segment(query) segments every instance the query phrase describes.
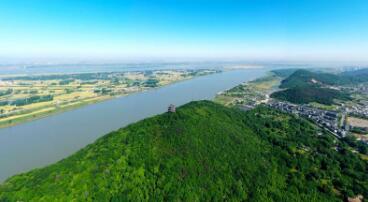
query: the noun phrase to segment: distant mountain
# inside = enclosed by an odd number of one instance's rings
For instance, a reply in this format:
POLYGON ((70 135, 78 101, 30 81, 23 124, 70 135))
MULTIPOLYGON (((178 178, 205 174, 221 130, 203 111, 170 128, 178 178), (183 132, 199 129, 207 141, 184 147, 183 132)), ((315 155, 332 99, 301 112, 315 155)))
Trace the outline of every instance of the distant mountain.
POLYGON ((296 87, 284 90, 275 92, 271 94, 271 97, 274 98, 281 100, 287 101, 298 104, 305 104, 313 102, 316 102, 321 104, 330 105, 335 103, 334 101, 335 99, 342 100, 350 100, 350 98, 349 94, 336 90, 327 88, 313 87, 296 87))
POLYGON ((288 77, 296 71, 300 69, 292 68, 288 68, 290 69, 278 69, 270 71, 272 72, 277 76, 278 76, 282 78, 284 78, 288 77))
POLYGON ((284 88, 285 90, 274 92, 270 97, 299 104, 303 104, 313 102, 330 105, 333 104, 335 99, 342 100, 349 100, 351 99, 348 93, 333 89, 331 89, 331 86, 343 85, 356 84, 363 82, 368 82, 368 69, 364 69, 346 72, 335 74, 322 72, 310 71, 304 69, 300 69, 295 71, 286 78, 281 81, 280 88, 284 88))
POLYGON ((350 150, 348 146, 332 137, 305 120, 263 107, 246 112, 226 107, 207 101, 190 103, 177 109, 175 113, 165 113, 139 122, 106 135, 73 155, 55 164, 10 178, 0 186, 0 201, 157 201, 309 201, 341 201, 346 197, 360 194, 368 198, 368 163, 350 150))
POLYGON ((334 74, 318 72, 313 72, 306 70, 302 70, 302 69, 296 71, 288 77, 281 82, 280 88, 291 88, 300 87, 317 86, 321 86, 322 84, 329 85, 333 85, 345 83, 345 79, 341 80, 340 76, 334 74))
POLYGON ((339 85, 356 84, 362 82, 368 82, 368 69, 363 69, 351 71, 343 72, 339 74, 326 73, 322 72, 317 72, 300 69, 291 74, 291 75, 282 81, 280 88, 286 88, 303 87, 312 86, 335 85, 339 85))
POLYGON ((368 82, 368 68, 364 68, 366 69, 362 69, 350 71, 346 71, 342 73, 341 74, 342 77, 348 80, 352 83, 368 82))

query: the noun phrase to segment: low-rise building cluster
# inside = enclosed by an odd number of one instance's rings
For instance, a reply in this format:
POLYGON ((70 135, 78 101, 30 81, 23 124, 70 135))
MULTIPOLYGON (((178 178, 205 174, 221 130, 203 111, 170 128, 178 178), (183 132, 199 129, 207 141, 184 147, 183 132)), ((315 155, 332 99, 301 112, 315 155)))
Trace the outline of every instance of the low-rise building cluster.
POLYGON ((305 105, 298 105, 285 102, 276 101, 272 101, 267 104, 271 107, 279 110, 284 112, 291 113, 297 115, 302 116, 311 120, 321 127, 327 130, 337 137, 339 138, 344 137, 346 136, 348 128, 343 122, 343 124, 339 126, 339 113, 337 112, 318 109, 309 107, 305 105))
POLYGON ((347 107, 343 107, 343 110, 347 113, 357 116, 362 117, 367 117, 368 119, 368 101, 363 101, 358 104, 353 105, 355 106, 347 107))

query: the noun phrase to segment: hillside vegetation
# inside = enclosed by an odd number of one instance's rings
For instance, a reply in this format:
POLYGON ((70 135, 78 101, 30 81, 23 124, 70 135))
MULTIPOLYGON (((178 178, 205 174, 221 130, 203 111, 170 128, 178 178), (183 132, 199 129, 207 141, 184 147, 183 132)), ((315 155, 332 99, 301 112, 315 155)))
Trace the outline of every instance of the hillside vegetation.
POLYGON ((295 87, 297 88, 292 88, 280 91, 275 92, 271 94, 271 97, 274 98, 287 101, 298 104, 305 104, 313 102, 316 102, 321 104, 330 105, 334 104, 336 99, 341 100, 350 100, 350 96, 337 90, 327 88, 309 87, 295 87))
POLYGON ((353 79, 353 72, 345 73, 335 74, 319 72, 314 72, 302 69, 300 69, 291 74, 286 79, 282 80, 279 87, 285 89, 285 90, 278 91, 271 94, 271 97, 281 100, 287 101, 298 104, 305 104, 313 102, 326 105, 330 105, 335 104, 336 100, 346 101, 351 99, 349 94, 340 90, 330 88, 331 86, 335 86, 351 84, 358 82, 368 81, 368 77, 364 79, 363 78, 358 81, 353 79))
POLYGON ((339 74, 326 73, 322 72, 317 72, 300 69, 291 74, 286 79, 281 82, 280 88, 284 88, 307 87, 313 86, 332 85, 342 85, 355 84, 363 82, 368 82, 368 69, 363 69, 343 72, 339 74))
POLYGON ((347 81, 339 76, 334 74, 318 72, 313 72, 306 70, 301 69, 299 70, 298 70, 293 73, 288 77, 281 82, 280 88, 289 88, 302 87, 321 86, 322 84, 329 85, 334 85, 346 83, 347 81))
POLYGON ((341 73, 341 76, 347 79, 351 83, 355 83, 368 82, 368 68, 366 68, 364 69, 354 70, 350 71, 346 71, 341 73))
POLYGON ((318 135, 319 130, 313 125, 305 120, 262 107, 246 112, 226 107, 207 101, 190 103, 177 109, 177 113, 167 113, 143 120, 105 136, 71 156, 55 164, 10 178, 0 186, 0 201, 73 201, 171 201, 175 200, 194 201, 316 201, 340 201, 346 197, 361 194, 366 198, 368 197, 368 163, 350 151, 348 147, 327 134, 318 135))

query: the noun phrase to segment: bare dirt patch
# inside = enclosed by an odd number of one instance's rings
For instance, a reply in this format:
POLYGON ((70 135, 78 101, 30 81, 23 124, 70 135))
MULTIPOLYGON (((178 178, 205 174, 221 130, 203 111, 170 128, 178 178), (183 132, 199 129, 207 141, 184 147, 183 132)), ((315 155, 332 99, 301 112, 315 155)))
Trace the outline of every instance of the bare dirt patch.
POLYGON ((348 117, 348 122, 351 126, 356 127, 368 127, 368 120, 363 119, 359 118, 352 117, 348 117))

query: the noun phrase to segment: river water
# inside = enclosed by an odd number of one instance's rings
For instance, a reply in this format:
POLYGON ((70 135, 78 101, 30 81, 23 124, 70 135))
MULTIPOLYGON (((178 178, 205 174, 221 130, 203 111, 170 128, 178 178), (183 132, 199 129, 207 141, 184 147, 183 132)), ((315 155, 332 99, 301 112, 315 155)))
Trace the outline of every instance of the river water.
POLYGON ((116 130, 129 124, 154 115, 165 112, 169 104, 181 105, 196 100, 212 99, 219 92, 232 87, 242 82, 252 80, 265 74, 266 69, 249 69, 247 70, 239 70, 229 71, 197 78, 180 82, 160 88, 133 94, 126 96, 83 107, 30 122, 7 128, 0 129, 0 182, 13 175, 50 164, 60 160, 70 155, 105 134, 111 131, 116 130))

